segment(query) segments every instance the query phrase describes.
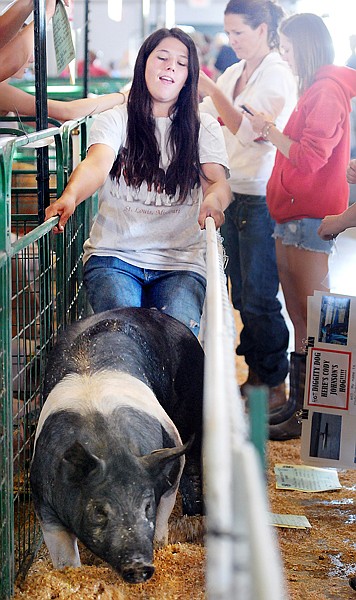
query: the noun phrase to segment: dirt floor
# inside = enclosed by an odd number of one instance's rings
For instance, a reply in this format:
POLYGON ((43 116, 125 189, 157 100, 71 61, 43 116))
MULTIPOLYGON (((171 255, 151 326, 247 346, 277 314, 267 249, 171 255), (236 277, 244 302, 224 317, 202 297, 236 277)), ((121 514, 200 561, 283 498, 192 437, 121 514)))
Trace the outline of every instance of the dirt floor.
MULTIPOLYGON (((268 442, 266 451, 268 495, 271 513, 305 515, 312 527, 306 530, 277 528, 277 534, 284 570, 289 600, 356 600, 356 592, 351 589, 348 582, 350 575, 356 575, 356 470, 350 471, 343 470, 338 473, 342 489, 325 493, 307 493, 295 491, 276 490, 274 467, 275 463, 300 464, 300 440, 292 440, 285 442, 268 442)), ((148 583, 136 585, 127 585, 107 566, 85 550, 81 548, 82 567, 78 569, 67 569, 61 572, 53 569, 46 548, 42 548, 24 582, 17 582, 14 600, 26 599, 41 600, 57 599, 96 600, 199 600, 205 598, 204 572, 204 526, 203 517, 181 518, 178 505, 172 515, 170 523, 170 544, 155 554, 155 574, 148 583)), ((242 384, 246 375, 246 367, 241 361, 238 365, 238 381, 242 384)))
MULTIPOLYGON (((291 440, 287 442, 269 442, 267 451, 268 457, 268 491, 271 513, 305 515, 313 527, 307 530, 285 529, 278 528, 277 532, 290 600, 331 600, 356 599, 356 592, 351 589, 348 583, 349 575, 356 575, 356 471, 339 471, 339 479, 342 486, 341 490, 324 493, 310 493, 276 490, 273 467, 276 462, 300 464, 299 454, 300 442, 291 440)), ((126 584, 108 567, 82 547, 81 554, 83 565, 80 569, 67 569, 62 572, 53 569, 46 549, 42 548, 25 581, 16 586, 15 600, 25 599, 44 600, 52 599, 103 600, 141 599, 148 600, 199 600, 205 598, 204 574, 203 519, 198 517, 192 518, 182 518, 175 510, 171 519, 170 544, 166 548, 156 552, 155 559, 156 573, 148 583, 134 586, 126 584)))
POLYGON ((291 440, 287 442, 268 442, 268 493, 272 513, 305 515, 311 524, 311 529, 302 530, 278 528, 278 537, 290 599, 295 600, 327 600, 356 599, 356 592, 351 589, 348 583, 349 577, 356 574, 356 470, 339 470, 338 475, 342 488, 336 491, 320 493, 309 493, 275 489, 275 477, 273 469, 275 463, 300 464, 300 440, 291 440))

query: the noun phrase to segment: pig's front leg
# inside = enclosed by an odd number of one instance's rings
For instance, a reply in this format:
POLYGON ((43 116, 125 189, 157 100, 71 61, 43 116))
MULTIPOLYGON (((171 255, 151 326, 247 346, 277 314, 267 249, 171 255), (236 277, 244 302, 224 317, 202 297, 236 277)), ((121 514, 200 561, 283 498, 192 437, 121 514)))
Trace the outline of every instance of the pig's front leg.
POLYGON ((63 528, 46 526, 45 524, 41 523, 44 539, 52 560, 54 568, 61 569, 68 566, 75 567, 80 567, 81 565, 76 536, 63 528))
POLYGON ((171 490, 161 497, 160 502, 157 509, 156 520, 156 524, 154 540, 155 547, 162 547, 168 544, 168 521, 171 513, 174 507, 176 499, 178 487, 176 487, 175 490, 171 490))

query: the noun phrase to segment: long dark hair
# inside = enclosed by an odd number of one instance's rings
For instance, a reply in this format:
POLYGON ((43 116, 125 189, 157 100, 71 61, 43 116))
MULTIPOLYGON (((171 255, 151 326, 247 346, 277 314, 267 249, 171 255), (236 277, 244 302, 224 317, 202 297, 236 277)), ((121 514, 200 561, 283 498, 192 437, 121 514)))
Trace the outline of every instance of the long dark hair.
POLYGON ((111 171, 111 177, 119 179, 122 168, 127 184, 137 188, 145 181, 149 189, 162 183, 162 171, 159 167, 160 157, 160 150, 155 135, 155 122, 152 112, 152 100, 146 85, 145 75, 147 59, 152 52, 163 39, 170 37, 175 38, 184 44, 188 50, 188 76, 175 105, 171 108, 170 117, 172 122, 169 135, 169 145, 171 153, 171 160, 165 176, 164 188, 167 194, 173 196, 179 188, 179 202, 183 202, 192 188, 200 183, 199 176, 202 172, 199 160, 198 140, 200 123, 198 107, 198 93, 199 61, 195 45, 190 36, 178 28, 167 29, 163 28, 152 33, 144 42, 140 49, 136 60, 132 84, 127 103, 128 118, 126 148, 116 160, 111 171))
POLYGON ((303 13, 293 15, 282 22, 279 32, 286 36, 293 46, 293 51, 296 69, 299 80, 299 93, 301 94, 313 83, 317 70, 322 66, 333 63, 335 54, 331 36, 322 18, 313 13, 303 13))
POLYGON ((227 5, 224 12, 225 15, 232 14, 237 14, 242 16, 246 24, 255 29, 263 23, 266 23, 268 28, 268 44, 270 48, 278 48, 279 44, 279 37, 278 30, 279 24, 284 15, 283 9, 272 0, 230 0, 227 5))

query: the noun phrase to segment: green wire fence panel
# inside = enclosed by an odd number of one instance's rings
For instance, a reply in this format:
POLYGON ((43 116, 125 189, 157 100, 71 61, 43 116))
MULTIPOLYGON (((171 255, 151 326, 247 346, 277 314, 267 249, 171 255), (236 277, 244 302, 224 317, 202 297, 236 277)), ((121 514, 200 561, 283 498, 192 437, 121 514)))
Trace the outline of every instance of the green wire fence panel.
MULTIPOLYGON (((84 203, 80 204, 66 226, 64 235, 56 235, 56 268, 57 282, 56 297, 58 321, 63 326, 87 314, 89 310, 83 287, 83 266, 82 262, 84 242, 88 236, 93 218, 97 212, 98 200, 96 194, 84 203)), ((89 130, 93 121, 93 117, 87 117, 79 120, 66 122, 61 128, 64 160, 64 185, 66 184, 71 173, 79 162, 85 157, 87 148, 89 130)))
POLYGON ((41 405, 41 385, 44 373, 44 363, 55 332, 55 298, 53 293, 54 267, 55 262, 51 245, 51 228, 46 222, 12 243, 11 268, 11 347, 12 397, 8 399, 12 405, 13 471, 14 548, 15 575, 26 573, 41 542, 41 534, 32 509, 29 484, 29 469, 33 448, 36 425, 41 405))
POLYGON ((13 559, 14 551, 13 485, 13 456, 12 433, 12 405, 9 401, 12 397, 11 364, 9 360, 11 356, 11 324, 9 316, 11 312, 11 263, 8 257, 10 249, 10 237, 9 232, 10 216, 8 208, 9 198, 9 185, 7 164, 9 163, 10 149, 0 145, 0 370, 1 381, 0 386, 0 546, 1 550, 0 561, 0 598, 7 598, 12 590, 15 573, 15 568, 13 559))
POLYGON ((1 364, 0 413, 0 539, 1 556, 0 577, 0 596, 1 600, 11 597, 15 579, 25 575, 42 541, 41 533, 33 511, 29 483, 29 470, 37 421, 42 404, 42 385, 47 355, 55 341, 59 330, 72 321, 89 314, 82 282, 82 248, 89 231, 92 216, 97 200, 93 198, 82 204, 67 224, 64 234, 53 236, 52 229, 58 217, 40 224, 36 204, 36 182, 35 153, 30 153, 36 145, 50 143, 50 183, 48 203, 59 196, 74 164, 83 158, 89 124, 83 120, 41 132, 29 133, 0 143, 0 315, 1 335, 0 352, 1 364), (29 156, 28 168, 18 165, 18 157, 22 158, 27 151, 29 156), (19 175, 34 178, 29 182, 20 182, 15 178, 19 175), (79 158, 75 155, 79 143, 79 158), (77 139, 73 145, 73 135, 77 139))
POLYGON ((10 304, 9 292, 10 288, 10 268, 5 252, 0 252, 0 380, 0 500, 0 597, 6 599, 12 588, 12 582, 14 578, 14 564, 11 559, 14 547, 13 530, 12 488, 13 484, 12 471, 12 415, 8 405, 9 391, 11 387, 11 368, 8 360, 10 341, 10 323, 8 319, 8 308, 10 304))

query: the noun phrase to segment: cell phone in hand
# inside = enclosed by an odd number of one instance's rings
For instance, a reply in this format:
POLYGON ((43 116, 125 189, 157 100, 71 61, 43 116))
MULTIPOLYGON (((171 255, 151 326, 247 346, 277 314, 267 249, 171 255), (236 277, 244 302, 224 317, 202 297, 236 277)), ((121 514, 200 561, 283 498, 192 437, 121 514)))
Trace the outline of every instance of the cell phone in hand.
POLYGON ((247 106, 243 104, 239 106, 246 112, 252 116, 254 116, 254 114, 246 107, 247 106))

